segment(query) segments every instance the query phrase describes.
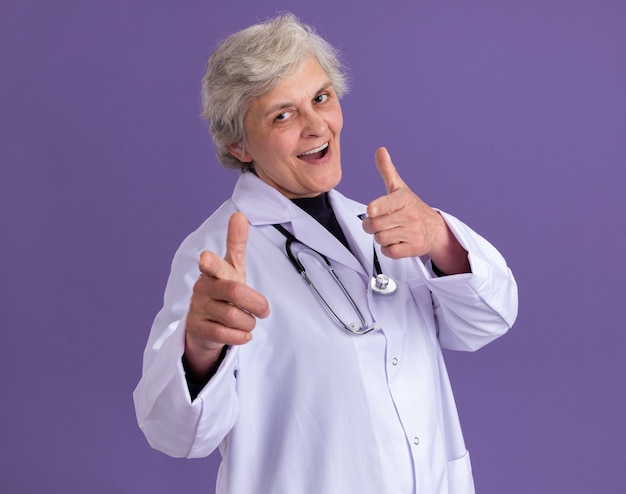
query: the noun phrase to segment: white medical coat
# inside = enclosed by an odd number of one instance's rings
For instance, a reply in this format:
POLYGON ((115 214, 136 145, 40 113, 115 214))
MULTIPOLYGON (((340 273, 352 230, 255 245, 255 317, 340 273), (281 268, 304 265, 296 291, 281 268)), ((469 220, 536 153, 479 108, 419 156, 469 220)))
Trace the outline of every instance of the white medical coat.
MULTIPOLYGON (((398 281, 398 292, 389 296, 374 295, 365 290, 373 271, 373 237, 363 231, 359 216, 366 208, 332 189, 328 197, 353 253, 309 215, 252 173, 243 173, 231 198, 182 243, 174 258, 162 308, 154 322, 145 351, 142 377, 133 395, 138 422, 152 447, 174 457, 203 457, 218 447, 222 456, 217 483, 218 493, 255 494, 416 493, 465 494, 474 492, 469 455, 465 446, 441 348, 474 351, 507 331, 517 315, 517 286, 504 260, 494 247, 452 216, 441 213, 459 241, 469 253, 472 273, 435 278, 427 259, 413 258, 392 260, 377 252, 383 271, 398 281), (243 211, 251 225, 246 253, 247 283, 269 299, 271 316, 257 322, 251 343, 230 348, 216 374, 191 402, 182 365, 185 320, 193 285, 199 276, 198 259, 204 249, 224 254, 228 219, 234 211, 243 211), (328 256, 338 274, 368 318, 375 319, 382 328, 366 335, 352 335, 335 324, 285 256, 285 238, 272 225, 281 223, 302 242, 328 256)), ((332 295, 333 281, 320 285, 350 318, 346 300, 332 295)))

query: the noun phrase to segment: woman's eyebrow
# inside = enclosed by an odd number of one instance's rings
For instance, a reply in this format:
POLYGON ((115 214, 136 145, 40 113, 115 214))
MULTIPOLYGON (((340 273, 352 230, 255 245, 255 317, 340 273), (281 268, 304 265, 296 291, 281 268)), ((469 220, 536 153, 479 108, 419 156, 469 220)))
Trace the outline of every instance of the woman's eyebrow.
POLYGON ((332 87, 332 82, 330 81, 326 81, 320 88, 316 93, 317 94, 328 89, 328 88, 332 87))
POLYGON ((294 106, 293 104, 286 102, 282 102, 274 105, 270 107, 265 111, 263 115, 264 117, 268 117, 280 110, 284 110, 294 106))
MULTIPOLYGON (((295 106, 295 104, 290 102, 280 102, 273 105, 267 109, 264 113, 264 117, 268 117, 276 112, 280 110, 284 110, 295 106)), ((317 95, 333 86, 331 81, 327 81, 314 93, 317 95)))

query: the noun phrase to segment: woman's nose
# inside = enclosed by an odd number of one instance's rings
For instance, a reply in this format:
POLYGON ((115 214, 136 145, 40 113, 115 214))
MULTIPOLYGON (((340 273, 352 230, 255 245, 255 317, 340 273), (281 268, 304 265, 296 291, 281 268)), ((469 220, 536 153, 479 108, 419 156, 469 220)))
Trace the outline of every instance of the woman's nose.
POLYGON ((320 136, 324 135, 326 131, 328 126, 325 120, 319 113, 314 110, 310 110, 305 114, 304 125, 302 131, 303 137, 316 136, 320 136))

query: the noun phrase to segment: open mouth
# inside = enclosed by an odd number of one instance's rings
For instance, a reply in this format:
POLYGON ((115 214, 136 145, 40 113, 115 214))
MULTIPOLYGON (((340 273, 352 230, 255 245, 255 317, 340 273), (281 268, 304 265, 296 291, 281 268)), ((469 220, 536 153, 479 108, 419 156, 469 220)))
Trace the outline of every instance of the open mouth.
POLYGON ((299 155, 297 157, 305 161, 314 161, 323 158, 327 153, 329 149, 329 144, 327 142, 322 145, 318 147, 306 152, 299 155))

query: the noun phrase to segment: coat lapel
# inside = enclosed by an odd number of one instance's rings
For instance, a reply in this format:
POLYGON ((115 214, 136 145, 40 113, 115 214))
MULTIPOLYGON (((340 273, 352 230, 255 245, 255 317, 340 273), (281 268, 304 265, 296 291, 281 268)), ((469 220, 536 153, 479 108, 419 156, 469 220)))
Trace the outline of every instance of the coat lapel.
POLYGON ((261 180, 252 173, 248 172, 241 175, 235 187, 232 199, 239 210, 244 213, 252 226, 261 227, 274 224, 281 224, 293 233, 299 241, 324 254, 333 261, 344 265, 366 277, 370 277, 373 264, 372 236, 364 232, 358 215, 365 212, 365 206, 348 199, 335 190, 330 191, 330 201, 336 216, 354 253, 347 250, 344 245, 308 214, 275 189, 261 180))

